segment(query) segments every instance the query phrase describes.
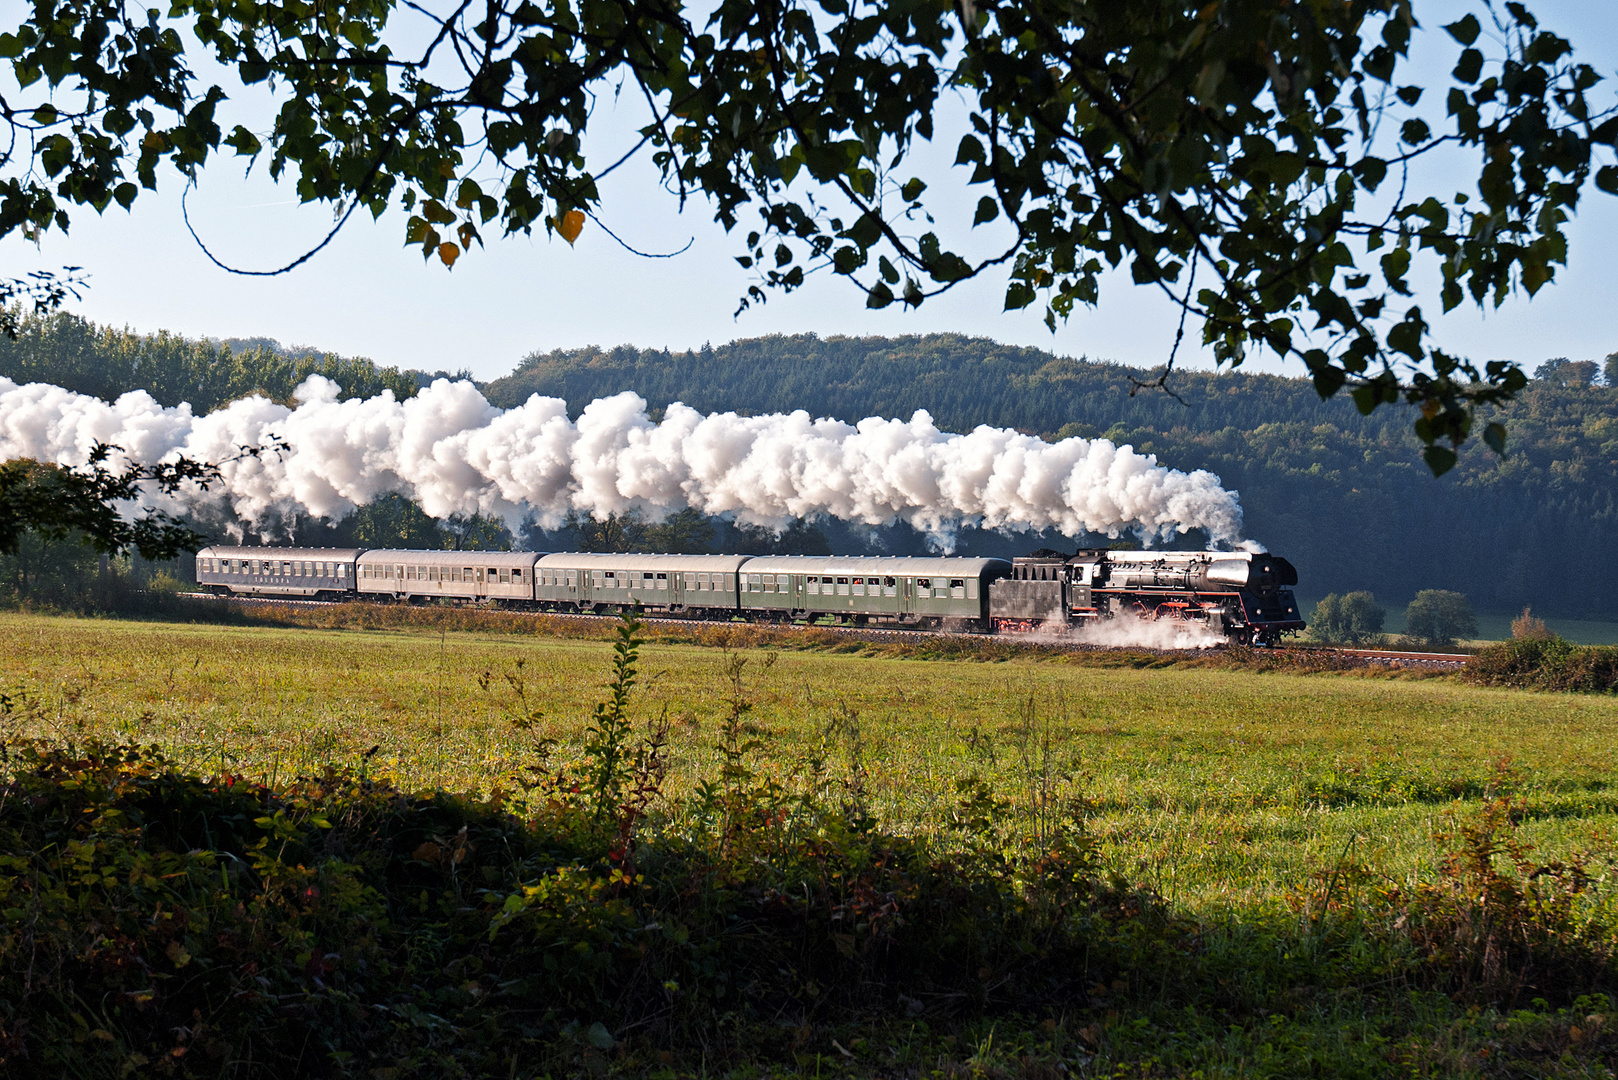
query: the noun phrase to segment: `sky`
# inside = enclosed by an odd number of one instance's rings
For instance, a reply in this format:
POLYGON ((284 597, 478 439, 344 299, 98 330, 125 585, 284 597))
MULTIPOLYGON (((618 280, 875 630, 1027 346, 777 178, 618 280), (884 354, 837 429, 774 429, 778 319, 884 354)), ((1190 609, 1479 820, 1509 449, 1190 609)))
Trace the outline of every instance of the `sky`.
MULTIPOLYGON (((212 265, 183 229, 177 175, 163 177, 159 193, 144 192, 131 212, 78 210, 69 236, 50 235, 36 248, 15 236, 0 242, 6 273, 77 264, 89 274, 90 289, 68 309, 95 321, 147 332, 165 329, 192 336, 267 338, 424 370, 468 370, 483 380, 505 374, 530 352, 587 345, 686 348, 768 334, 887 335, 955 332, 1149 368, 1168 357, 1179 312, 1155 290, 1135 287, 1121 274, 1105 280, 1098 308, 1078 311, 1053 334, 1042 324, 1043 307, 1003 313, 1004 278, 990 274, 907 312, 898 304, 878 313, 864 309, 862 294, 844 280, 821 274, 799 291, 735 313, 752 278, 734 262, 742 238, 725 234, 700 200, 680 212, 673 196, 661 190, 650 164, 640 160, 604 181, 602 220, 641 251, 689 250, 671 259, 648 259, 631 254, 589 223, 575 246, 542 235, 491 238, 447 269, 402 246, 404 215, 392 211, 376 223, 358 214, 330 246, 291 274, 270 278, 235 276, 212 265)), ((1570 263, 1532 303, 1521 297, 1484 316, 1469 308, 1435 321, 1443 345, 1475 360, 1514 358, 1530 367, 1546 357, 1599 358, 1618 349, 1612 297, 1618 276, 1618 200, 1591 187, 1570 232, 1570 263)), ((227 155, 208 167, 190 201, 192 220, 216 256, 238 268, 267 268, 288 262, 325 234, 333 222, 329 207, 299 205, 292 191, 259 174, 243 179, 242 166, 227 155)), ((1618 3, 1540 0, 1532 6, 1546 25, 1570 37, 1581 57, 1612 79, 1618 72, 1618 3)), ((601 162, 617 156, 640 121, 636 106, 602 103, 591 152, 601 162)), ((956 171, 933 189, 943 199, 941 221, 968 215, 977 195, 956 171)), ((932 180, 948 172, 958 134, 942 130, 917 171, 932 180)), ((1431 28, 1477 6, 1461 0, 1422 0, 1417 15, 1431 28)), ((1211 366, 1191 327, 1179 360, 1188 366, 1211 366)), ((1256 358, 1251 369, 1302 373, 1268 358, 1256 358)), ((1429 316, 1439 309, 1433 296, 1420 296, 1429 316)))

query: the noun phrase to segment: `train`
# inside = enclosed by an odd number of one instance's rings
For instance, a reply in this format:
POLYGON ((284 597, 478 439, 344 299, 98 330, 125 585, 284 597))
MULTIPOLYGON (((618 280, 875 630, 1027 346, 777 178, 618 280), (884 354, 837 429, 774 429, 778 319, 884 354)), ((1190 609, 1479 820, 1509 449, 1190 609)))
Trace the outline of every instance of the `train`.
POLYGON ((1291 587, 1299 581, 1296 569, 1284 559, 1267 553, 1210 551, 1084 550, 1071 554, 1045 549, 1011 559, 956 557, 654 554, 215 546, 196 553, 196 584, 219 595, 310 600, 368 599, 381 602, 486 604, 540 611, 607 614, 630 609, 683 618, 793 622, 830 621, 846 624, 989 633, 1063 633, 1125 618, 1197 625, 1238 644, 1276 645, 1285 632, 1305 629, 1291 587))

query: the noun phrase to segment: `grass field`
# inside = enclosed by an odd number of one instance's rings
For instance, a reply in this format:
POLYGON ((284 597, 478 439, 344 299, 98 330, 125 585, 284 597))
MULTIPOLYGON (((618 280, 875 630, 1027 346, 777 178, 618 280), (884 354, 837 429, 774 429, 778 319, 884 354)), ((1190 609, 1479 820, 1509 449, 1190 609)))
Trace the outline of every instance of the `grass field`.
MULTIPOLYGON (((1436 859, 1435 834, 1450 811, 1478 803, 1497 785, 1528 797, 1527 833, 1545 855, 1608 842, 1617 822, 1618 700, 1480 689, 1449 681, 1201 670, 1102 669, 1057 661, 946 662, 756 649, 746 652, 743 684, 765 733, 762 757, 785 774, 816 752, 859 765, 873 810, 891 828, 927 833, 941 827, 957 802, 956 780, 978 773, 1016 801, 1040 786, 1060 788, 1100 842, 1107 864, 1190 912, 1269 905, 1346 851, 1390 878, 1410 878, 1436 859)), ((269 780, 362 761, 374 773, 411 788, 488 789, 531 760, 536 738, 555 738, 559 754, 576 753, 585 719, 607 679, 607 649, 599 642, 505 635, 176 625, 7 614, 0 617, 0 690, 15 699, 10 724, 33 734, 70 738, 95 735, 161 745, 192 766, 269 780), (527 730, 511 721, 541 712, 527 730)), ((684 790, 716 769, 715 733, 728 690, 723 651, 687 645, 647 645, 636 714, 672 718, 673 790, 684 790)))

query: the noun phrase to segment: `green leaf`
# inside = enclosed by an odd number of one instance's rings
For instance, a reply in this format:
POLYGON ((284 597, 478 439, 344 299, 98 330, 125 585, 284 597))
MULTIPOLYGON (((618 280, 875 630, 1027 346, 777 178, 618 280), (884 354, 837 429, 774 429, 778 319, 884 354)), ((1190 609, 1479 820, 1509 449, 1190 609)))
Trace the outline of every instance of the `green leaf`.
POLYGON ((999 215, 999 204, 993 197, 985 196, 979 199, 973 223, 974 227, 994 220, 999 215))
POLYGON ((1424 350, 1421 343, 1426 326, 1420 315, 1419 308, 1412 308, 1406 319, 1397 324, 1388 331, 1387 342, 1390 349, 1408 356, 1414 360, 1421 360, 1424 355, 1424 350))
POLYGON ((1507 436, 1507 430, 1504 425, 1498 422, 1491 422, 1485 429, 1483 437, 1485 444, 1497 454, 1504 456, 1507 436))
POLYGON ((1481 52, 1475 49, 1466 49, 1462 53, 1452 73, 1454 78, 1458 81, 1469 84, 1476 82, 1481 73, 1483 62, 1483 56, 1481 52))
POLYGON ((885 283, 878 282, 869 290, 866 303, 867 309, 878 309, 885 308, 893 302, 894 298, 892 291, 885 283))
POLYGON ((1445 25, 1444 28, 1456 41, 1464 46, 1471 46, 1477 39, 1481 31, 1481 27, 1479 21, 1474 14, 1469 13, 1459 20, 1453 23, 1445 25))
POLYGON ((908 202, 913 202, 919 198, 928 185, 918 178, 912 178, 901 188, 901 197, 908 202))
POLYGON ((982 143, 970 134, 962 137, 954 164, 959 165, 971 163, 986 163, 987 159, 985 150, 982 143))
POLYGON ((1435 477, 1442 476, 1453 468, 1458 463, 1458 456, 1455 451, 1447 447, 1438 445, 1430 445, 1423 449, 1422 454, 1432 473, 1435 477))

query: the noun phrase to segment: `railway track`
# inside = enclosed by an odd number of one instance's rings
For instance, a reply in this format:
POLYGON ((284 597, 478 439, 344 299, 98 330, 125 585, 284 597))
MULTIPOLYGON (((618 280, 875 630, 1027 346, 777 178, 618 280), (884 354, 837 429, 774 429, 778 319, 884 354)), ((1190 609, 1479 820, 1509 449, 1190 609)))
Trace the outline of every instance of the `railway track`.
POLYGON ((1470 654, 1408 652, 1404 651, 1364 649, 1337 649, 1333 652, 1343 655, 1364 657, 1368 662, 1395 662, 1425 666, 1463 666, 1470 658, 1470 654))
MULTIPOLYGON (((640 620, 647 625, 679 627, 707 626, 716 628, 731 625, 763 625, 778 629, 809 628, 831 632, 855 640, 893 642, 935 637, 990 641, 998 639, 988 634, 904 628, 880 628, 824 624, 734 623, 648 615, 640 620)), ((1460 668, 1470 658, 1465 654, 1416 652, 1380 649, 1308 648, 1300 651, 1326 653, 1362 660, 1366 665, 1379 663, 1438 668, 1460 668)), ((1016 635, 997 638, 1058 652, 1146 651, 1168 655, 1203 651, 1196 649, 1175 650, 1138 646, 1109 646, 1066 640, 1053 636, 1016 635)), ((209 593, 184 593, 190 598, 248 605, 284 605, 306 607, 330 607, 352 602, 267 597, 225 596, 209 593)), ((546 612, 503 609, 515 614, 546 618, 579 624, 595 624, 616 621, 617 615, 576 612, 546 612)))

